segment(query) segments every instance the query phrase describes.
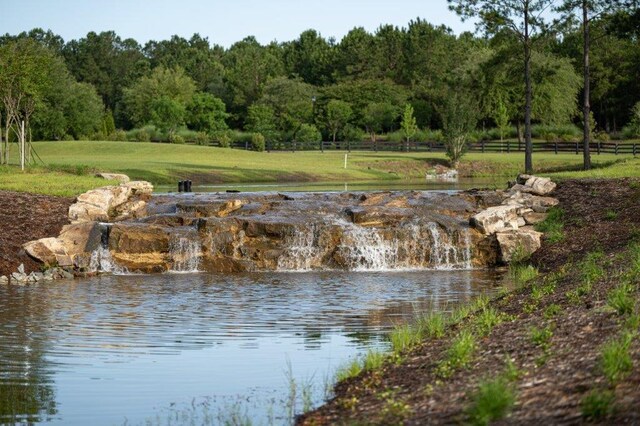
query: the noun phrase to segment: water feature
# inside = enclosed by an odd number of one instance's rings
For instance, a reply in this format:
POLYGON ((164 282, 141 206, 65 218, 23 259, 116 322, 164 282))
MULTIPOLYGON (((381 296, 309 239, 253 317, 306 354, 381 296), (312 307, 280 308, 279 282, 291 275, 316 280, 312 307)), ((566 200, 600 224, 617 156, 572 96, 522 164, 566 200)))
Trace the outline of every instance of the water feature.
MULTIPOLYGON (((0 286, 0 423, 51 421, 55 424, 78 425, 146 424, 219 423, 233 415, 249 416, 257 424, 284 424, 289 421, 293 405, 300 412, 304 399, 318 405, 324 396, 324 383, 329 384, 336 368, 350 358, 373 348, 387 348, 385 336, 393 325, 408 320, 417 312, 452 309, 457 302, 495 291, 498 277, 489 272, 478 270, 441 271, 347 272, 342 271, 246 273, 242 274, 174 273, 143 275, 110 275, 22 287, 0 286), (298 394, 294 405, 289 400, 292 379, 296 383, 298 394), (305 398, 300 395, 310 389, 305 398)), ((296 242, 301 255, 309 249, 308 233, 296 242)), ((176 261, 173 269, 185 270, 194 266, 176 261)), ((178 238, 173 248, 191 249, 178 238)), ((446 258, 444 244, 440 250, 446 258)))

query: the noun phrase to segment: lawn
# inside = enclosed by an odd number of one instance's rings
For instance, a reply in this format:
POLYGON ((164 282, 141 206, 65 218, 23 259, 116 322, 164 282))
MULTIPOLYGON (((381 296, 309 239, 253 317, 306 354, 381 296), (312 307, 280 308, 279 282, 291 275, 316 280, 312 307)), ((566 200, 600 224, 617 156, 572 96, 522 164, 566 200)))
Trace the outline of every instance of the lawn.
MULTIPOLYGON (((334 181, 347 182, 370 181, 388 181, 408 179, 424 179, 425 173, 437 164, 447 164, 444 153, 360 152, 349 152, 345 169, 345 151, 267 152, 257 152, 201 146, 152 143, 75 141, 71 142, 36 142, 33 147, 47 167, 33 167, 25 174, 12 167, 0 168, 0 189, 6 189, 62 195, 74 195, 89 188, 102 185, 106 182, 89 176, 96 171, 123 172, 133 179, 147 180, 155 184, 172 184, 181 179, 191 179, 194 184, 272 182, 311 182, 334 181)), ((577 177, 607 177, 640 176, 640 161, 629 156, 593 155, 594 171, 580 172, 582 156, 572 154, 534 153, 533 159, 536 173, 562 178, 577 177)), ((461 172, 467 176, 512 178, 522 171, 524 161, 523 153, 469 153, 462 159, 461 172)), ((17 164, 15 147, 12 152, 12 163, 17 164)))

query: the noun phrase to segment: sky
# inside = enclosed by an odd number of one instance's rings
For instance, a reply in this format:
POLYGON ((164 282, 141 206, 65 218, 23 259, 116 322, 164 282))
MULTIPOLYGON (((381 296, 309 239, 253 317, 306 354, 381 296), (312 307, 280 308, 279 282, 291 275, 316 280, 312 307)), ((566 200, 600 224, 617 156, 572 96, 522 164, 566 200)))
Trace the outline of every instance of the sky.
POLYGON ((84 37, 90 31, 99 32, 113 30, 122 38, 133 38, 142 44, 150 40, 164 40, 176 35, 188 38, 195 33, 208 38, 210 43, 227 47, 249 35, 254 35, 260 43, 266 44, 272 41, 284 42, 294 40, 306 29, 316 29, 324 38, 335 37, 337 42, 353 27, 363 27, 372 33, 382 24, 390 24, 400 27, 406 26, 410 20, 419 17, 435 25, 445 24, 456 33, 475 30, 471 22, 462 23, 458 16, 448 10, 447 0, 225 0, 0 0, 0 34, 8 33, 14 35, 37 27, 53 31, 67 41, 84 37))

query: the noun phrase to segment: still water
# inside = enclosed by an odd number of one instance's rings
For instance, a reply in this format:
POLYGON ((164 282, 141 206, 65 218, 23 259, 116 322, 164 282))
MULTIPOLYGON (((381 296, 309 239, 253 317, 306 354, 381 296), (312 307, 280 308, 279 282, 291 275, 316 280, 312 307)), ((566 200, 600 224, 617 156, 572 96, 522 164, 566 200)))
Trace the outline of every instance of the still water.
MULTIPOLYGON (((475 178, 461 178, 455 182, 423 179, 378 181, 334 182, 265 183, 217 184, 199 184, 195 181, 191 189, 195 192, 214 192, 237 191, 246 192, 269 191, 278 191, 285 192, 289 191, 304 192, 349 191, 416 190, 443 191, 462 190, 476 188, 500 188, 506 185, 505 179, 501 177, 477 177, 475 178)), ((177 183, 173 185, 160 185, 155 187, 154 193, 176 192, 178 188, 177 183)))
POLYGON ((0 286, 0 423, 43 422, 70 425, 171 424, 217 424, 248 417, 255 424, 285 424, 291 421, 292 412, 300 412, 304 405, 321 403, 338 366, 370 349, 387 349, 386 335, 393 326, 423 311, 452 309, 455 304, 478 295, 496 292, 500 279, 493 271, 452 271, 273 273, 231 274, 178 274, 106 276, 22 287, 0 286))

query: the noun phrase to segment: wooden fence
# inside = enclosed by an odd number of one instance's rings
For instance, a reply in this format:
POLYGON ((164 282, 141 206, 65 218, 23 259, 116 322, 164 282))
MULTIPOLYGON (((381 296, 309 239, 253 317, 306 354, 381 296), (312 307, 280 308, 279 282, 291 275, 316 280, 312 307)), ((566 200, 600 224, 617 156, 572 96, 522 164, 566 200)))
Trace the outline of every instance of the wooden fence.
MULTIPOLYGON (((336 142, 326 141, 314 143, 288 142, 274 142, 266 141, 265 151, 326 151, 340 150, 345 151, 380 151, 413 152, 445 152, 444 143, 432 141, 412 142, 407 143, 383 141, 336 142)), ((590 149, 593 154, 640 155, 640 144, 618 141, 610 141, 608 142, 594 142, 590 144, 590 149)), ((524 152, 524 144, 513 141, 480 141, 470 145, 469 152, 498 153, 524 152)), ((554 142, 534 141, 533 146, 533 152, 570 153, 578 154, 582 153, 582 142, 568 142, 562 141, 554 142)), ((250 142, 233 142, 231 148, 251 150, 252 146, 250 142)), ((218 147, 217 143, 211 144, 218 147)))

